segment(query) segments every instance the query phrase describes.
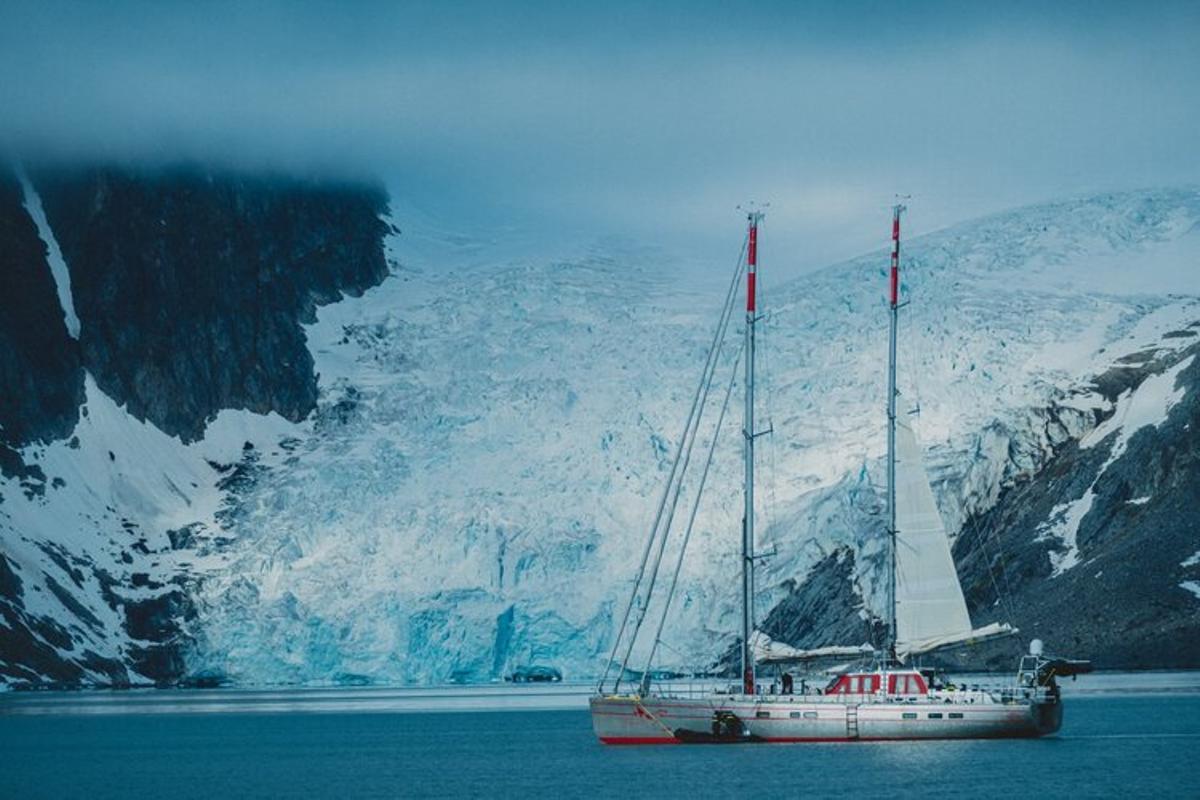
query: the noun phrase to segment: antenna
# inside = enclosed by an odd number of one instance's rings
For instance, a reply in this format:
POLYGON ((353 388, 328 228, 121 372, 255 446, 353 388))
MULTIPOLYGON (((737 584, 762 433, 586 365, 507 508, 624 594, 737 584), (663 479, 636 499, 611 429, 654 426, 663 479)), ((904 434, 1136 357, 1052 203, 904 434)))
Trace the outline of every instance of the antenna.
POLYGON ((762 220, 765 216, 766 209, 770 207, 770 202, 747 201, 746 203, 737 205, 736 210, 742 213, 745 213, 749 222, 756 223, 762 220))

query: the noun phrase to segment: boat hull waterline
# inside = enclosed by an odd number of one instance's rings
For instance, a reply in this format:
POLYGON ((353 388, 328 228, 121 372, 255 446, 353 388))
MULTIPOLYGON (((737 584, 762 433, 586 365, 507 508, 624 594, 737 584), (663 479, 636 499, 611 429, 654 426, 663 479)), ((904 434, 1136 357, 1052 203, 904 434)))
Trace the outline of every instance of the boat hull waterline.
POLYGON ((850 700, 831 702, 804 696, 753 697, 748 695, 716 695, 700 698, 639 697, 635 695, 594 696, 589 702, 595 735, 606 745, 673 744, 702 741, 790 743, 934 739, 1035 738, 1058 732, 1062 721, 1062 704, 1056 700, 1036 700, 1007 703, 958 701, 923 698, 913 702, 898 698, 883 700, 865 698, 859 703, 850 700), (714 719, 719 712, 731 712, 744 728, 740 736, 717 738, 712 731, 714 719))

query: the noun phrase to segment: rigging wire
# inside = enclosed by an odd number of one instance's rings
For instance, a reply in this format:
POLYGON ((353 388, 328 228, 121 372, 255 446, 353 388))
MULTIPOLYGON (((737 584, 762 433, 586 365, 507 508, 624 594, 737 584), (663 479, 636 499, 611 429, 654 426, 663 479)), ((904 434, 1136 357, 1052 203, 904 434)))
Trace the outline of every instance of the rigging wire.
MULTIPOLYGON (((613 647, 611 654, 597 688, 601 692, 613 665, 639 592, 651 551, 658 534, 663 512, 674 482, 689 431, 692 427, 701 395, 711 369, 715 368, 715 355, 719 350, 719 344, 723 340, 735 300, 740 278, 744 269, 748 238, 748 234, 743 239, 734 275, 726 294, 721 316, 710 345, 701 379, 695 393, 682 436, 678 445, 669 476, 658 505, 654 521, 644 547, 639 566, 613 647)), ((614 692, 619 689, 622 674, 618 673, 614 685, 614 692)))
POLYGON ((719 338, 714 342, 715 350, 710 353, 711 363, 703 387, 703 392, 695 419, 695 424, 691 429, 689 435, 686 431, 687 443, 685 453, 668 512, 662 523, 662 530, 646 590, 646 603, 640 610, 628 643, 617 680, 624 674, 642 626, 648 613, 652 596, 680 497, 683 491, 684 483, 701 422, 716 374, 717 368, 724 345, 725 334, 732 316, 732 303, 725 311, 725 315, 719 338))
POLYGON ((693 531, 698 510, 705 486, 737 376, 738 368, 745 350, 744 340, 735 356, 721 407, 713 432, 704 466, 695 493, 691 509, 670 583, 645 668, 644 673, 649 671, 659 645, 663 643, 661 638, 677 584, 685 554, 693 531))

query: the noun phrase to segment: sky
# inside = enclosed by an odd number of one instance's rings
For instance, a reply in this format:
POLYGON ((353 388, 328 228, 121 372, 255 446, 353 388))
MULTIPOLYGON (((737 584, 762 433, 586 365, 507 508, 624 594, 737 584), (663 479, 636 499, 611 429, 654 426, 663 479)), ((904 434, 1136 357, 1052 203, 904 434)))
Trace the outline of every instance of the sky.
POLYGON ((889 234, 889 208, 897 194, 911 195, 909 225, 917 233, 1018 205, 1080 193, 1200 183, 1200 3, 1009 2, 663 3, 290 2, 74 3, 0 0, 0 147, 28 159, 206 160, 241 167, 377 177, 387 183, 400 208, 416 208, 461 230, 494 226, 596 238, 615 235, 688 253, 730 255, 740 241, 739 203, 770 202, 762 249, 786 272, 798 273, 881 247, 889 234))

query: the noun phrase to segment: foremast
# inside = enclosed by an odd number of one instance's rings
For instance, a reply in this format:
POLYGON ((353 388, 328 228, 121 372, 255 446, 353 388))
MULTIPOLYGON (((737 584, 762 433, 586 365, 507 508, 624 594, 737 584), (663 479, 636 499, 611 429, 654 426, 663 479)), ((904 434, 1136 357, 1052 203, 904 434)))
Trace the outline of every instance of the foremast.
POLYGON ((745 378, 744 443, 744 507, 742 549, 742 673, 744 694, 756 694, 755 661, 752 646, 752 636, 754 629, 754 446, 756 437, 754 416, 755 360, 755 328, 757 320, 756 297, 757 238, 759 223, 763 217, 763 212, 752 210, 747 213, 748 231, 747 260, 747 291, 745 337, 745 378))
POLYGON ((897 351, 899 296, 900 223, 902 213, 907 209, 903 204, 895 204, 893 208, 892 243, 889 283, 889 339, 887 421, 887 530, 889 541, 888 606, 888 623, 885 653, 888 664, 896 663, 897 625, 896 600, 897 576, 896 454, 897 396, 897 351))

